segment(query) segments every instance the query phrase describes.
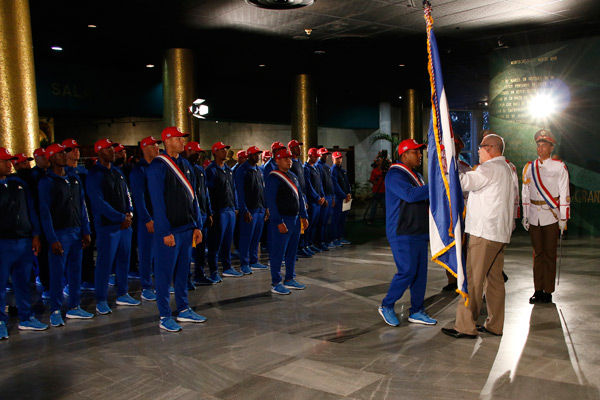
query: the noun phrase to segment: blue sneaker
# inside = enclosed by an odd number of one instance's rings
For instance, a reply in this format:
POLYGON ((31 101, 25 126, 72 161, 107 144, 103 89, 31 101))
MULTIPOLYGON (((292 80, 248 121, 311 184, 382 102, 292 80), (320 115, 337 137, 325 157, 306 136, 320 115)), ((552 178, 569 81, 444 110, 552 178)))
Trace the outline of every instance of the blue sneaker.
POLYGON ((284 287, 288 289, 301 290, 305 289, 306 287, 305 285, 301 284, 294 279, 288 281, 284 281, 284 287))
POLYGON ((116 286, 116 275, 114 274, 110 274, 108 282, 109 286, 116 286))
POLYGON ((79 306, 78 307, 68 310, 65 316, 69 319, 91 319, 95 316, 93 314, 88 312, 84 310, 79 306))
POLYGON ((194 285, 199 286, 208 286, 216 284, 209 278, 203 275, 203 276, 197 278, 193 280, 194 285))
POLYGON ((324 252, 329 251, 329 247, 324 243, 322 243, 316 247, 320 249, 324 252))
POLYGON ((280 283, 272 287, 270 292, 281 295, 287 295, 291 294, 291 291, 284 286, 284 285, 280 283))
POLYGON ((63 291, 63 295, 66 297, 69 297, 69 288, 68 284, 64 287, 63 291))
POLYGON ((42 292, 42 297, 41 295, 42 300, 49 300, 50 298, 50 291, 49 291, 46 290, 42 292))
POLYGON ((222 275, 225 277, 239 277, 243 276, 243 273, 235 270, 232 266, 231 268, 228 269, 223 271, 222 275))
POLYGON ((257 262, 258 263, 250 264, 250 268, 253 270, 268 270, 269 268, 268 266, 257 262))
POLYGON ((57 327, 64 326, 65 324, 61 314, 61 310, 57 310, 53 312, 52 312, 50 316, 50 325, 53 327, 57 327))
POLYGON ((169 293, 170 295, 174 295, 175 293, 175 291, 174 286, 170 286, 169 289, 169 293))
POLYGON ((83 291, 94 291, 95 289, 94 285, 92 283, 86 282, 82 282, 81 287, 80 285, 80 289, 83 293, 83 291))
POLYGON ((188 290, 189 291, 191 291, 196 289, 195 285, 194 284, 191 280, 192 279, 188 279, 188 284, 187 282, 188 290))
POLYGON ((117 298, 116 303, 117 305, 130 306, 138 306, 142 303, 141 302, 133 298, 127 293, 117 298))
POLYGON ((216 270, 215 272, 211 273, 210 277, 209 279, 215 284, 223 282, 223 280, 216 270))
POLYGON ((314 256, 316 253, 310 249, 311 248, 307 246, 303 248, 304 251, 311 256, 314 256))
POLYGON ((424 310, 418 312, 410 314, 408 320, 409 322, 419 324, 429 325, 433 325, 437 324, 437 320, 434 319, 430 317, 426 314, 424 310))
POLYGON ((381 315, 386 323, 391 326, 399 326, 400 323, 397 317, 393 308, 392 308, 381 306, 380 308, 379 306, 379 311, 380 315, 381 315))
POLYGON ((143 300, 150 301, 156 301, 156 295, 153 289, 143 289, 142 292, 141 297, 143 300))
POLYGON ((342 238, 342 239, 339 240, 342 245, 350 245, 351 243, 351 242, 347 240, 342 238))
POLYGON ((178 332, 182 330, 181 326, 174 321, 172 317, 164 317, 160 319, 160 323, 159 326, 160 328, 169 332, 178 332))
POLYGON ((134 279, 139 280, 140 278, 140 273, 135 271, 128 273, 128 279, 134 279))
POLYGON ((310 254, 305 250, 307 249, 299 249, 297 252, 297 257, 302 258, 312 258, 312 254, 310 254))
POLYGON ((43 286, 39 277, 40 276, 36 276, 35 281, 36 287, 44 289, 43 288, 43 286))
POLYGON ((112 313, 112 311, 110 307, 108 305, 106 301, 100 301, 102 302, 98 302, 96 308, 97 313, 101 315, 105 315, 111 313, 112 313))
POLYGON ((241 266, 241 271, 244 275, 248 275, 252 274, 252 269, 247 265, 243 265, 245 266, 241 266))
POLYGON ((341 247, 344 245, 340 242, 342 241, 336 240, 335 240, 331 243, 337 247, 341 247))
POLYGON ((186 322, 201 323, 206 322, 207 318, 196 313, 190 308, 180 312, 177 317, 177 321, 180 322, 186 322))
POLYGON ((6 290, 7 294, 8 292, 12 292, 14 291, 12 282, 8 281, 6 285, 6 290))
POLYGON ((31 316, 29 320, 21 321, 20 322, 18 326, 19 331, 20 330, 25 330, 42 331, 48 329, 48 325, 44 324, 39 321, 33 316, 31 316))
POLYGON ((323 243, 330 249, 332 249, 337 247, 336 245, 331 242, 326 242, 328 243, 323 243))
POLYGON ((323 250, 318 247, 314 245, 310 245, 312 246, 308 246, 308 247, 312 252, 316 254, 317 253, 321 253, 322 251, 323 250))
POLYGON ((8 333, 6 322, 2 321, 0 321, 0 340, 4 339, 8 339, 9 336, 8 333))

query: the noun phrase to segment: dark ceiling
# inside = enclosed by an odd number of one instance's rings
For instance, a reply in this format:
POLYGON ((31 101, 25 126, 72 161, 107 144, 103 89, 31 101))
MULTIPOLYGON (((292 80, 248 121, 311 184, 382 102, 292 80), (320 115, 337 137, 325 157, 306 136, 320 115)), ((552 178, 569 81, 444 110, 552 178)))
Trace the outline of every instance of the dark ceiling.
MULTIPOLYGON (((62 0, 30 0, 35 60, 38 66, 47 63, 92 66, 148 76, 160 80, 160 66, 164 49, 172 47, 195 48, 199 85, 213 94, 235 86, 266 93, 277 99, 288 97, 290 77, 295 73, 309 72, 317 75, 320 99, 366 102, 391 101, 398 105, 398 97, 405 88, 416 87, 427 95, 428 85, 426 67, 425 26, 420 0, 316 0, 312 6, 294 10, 266 10, 248 4, 243 0, 106 0, 98 2, 62 0), (60 54, 49 49, 55 44, 64 48, 60 54), (153 71, 144 67, 149 63, 157 65, 153 71), (88 24, 96 24, 97 28, 87 28, 88 24), (312 29, 309 36, 304 29, 312 29)), ((435 31, 443 58, 442 63, 450 101, 453 107, 472 107, 487 99, 489 55, 504 48, 600 35, 600 0, 432 0, 435 31)))

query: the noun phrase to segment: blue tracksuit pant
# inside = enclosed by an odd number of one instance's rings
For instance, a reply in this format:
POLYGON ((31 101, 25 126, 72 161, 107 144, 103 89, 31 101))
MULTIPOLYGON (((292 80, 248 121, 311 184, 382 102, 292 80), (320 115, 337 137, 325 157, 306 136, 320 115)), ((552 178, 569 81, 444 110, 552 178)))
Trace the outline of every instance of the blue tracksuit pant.
POLYGON ((82 243, 82 234, 80 228, 63 229, 56 232, 57 239, 61 244, 63 251, 62 255, 53 254, 51 248, 48 252, 48 257, 50 273, 50 306, 51 312, 61 309, 63 302, 63 276, 66 276, 69 287, 68 309, 79 307, 80 301, 81 271, 83 250, 82 243))
POLYGON ((130 259, 132 229, 119 229, 118 226, 109 226, 107 227, 97 227, 97 256, 95 274, 95 288, 97 301, 107 301, 108 279, 114 261, 116 269, 117 297, 127 294, 128 288, 128 274, 130 259))
POLYGON ((309 246, 314 243, 314 236, 317 229, 318 222, 321 206, 316 203, 309 203, 308 214, 309 225, 305 232, 304 239, 303 247, 309 246))
POLYGON ((331 217, 332 213, 333 196, 324 196, 328 204, 327 207, 323 206, 321 208, 319 215, 318 225, 317 229, 319 230, 318 234, 318 243, 325 243, 330 241, 328 229, 329 226, 328 221, 331 217))
POLYGON ((427 278, 428 235, 407 235, 396 238, 390 242, 390 244, 398 272, 394 275, 387 294, 382 303, 383 306, 392 308, 396 302, 400 299, 408 287, 410 287, 411 301, 410 314, 424 310, 424 300, 427 278))
POLYGON ((286 281, 293 279, 295 276, 295 270, 296 256, 301 228, 301 223, 298 216, 281 216, 289 231, 285 234, 281 234, 278 229, 277 222, 270 220, 269 224, 270 262, 270 267, 273 287, 282 281, 281 270, 282 261, 285 259, 285 266, 286 270, 285 277, 286 281))
POLYGON ((264 224, 265 210, 263 209, 256 209, 254 210, 249 210, 253 218, 250 224, 244 221, 243 216, 240 216, 239 227, 240 232, 239 247, 239 253, 241 264, 241 266, 254 264, 258 262, 258 247, 264 224))
POLYGON ((152 279, 151 277, 153 268, 155 264, 154 234, 148 232, 146 225, 142 221, 138 222, 137 233, 138 259, 141 284, 142 289, 152 289, 152 279))
POLYGON ((177 311, 180 312, 188 308, 188 294, 187 285, 190 269, 190 248, 192 247, 193 229, 189 229, 183 232, 173 233, 176 245, 173 247, 169 247, 164 244, 164 237, 155 237, 156 255, 155 280, 155 287, 157 299, 157 304, 160 317, 170 317, 172 313, 170 305, 170 300, 169 287, 172 279, 174 283, 175 296, 177 311))
POLYGON ((9 275, 13 284, 17 307, 20 321, 28 321, 31 315, 30 290, 30 280, 31 270, 34 260, 32 249, 32 238, 24 238, 22 239, 0 239, 0 321, 8 322, 8 316, 5 312, 6 300, 6 288, 9 275))
POLYGON ((231 256, 230 251, 233 238, 233 233, 236 219, 235 210, 232 208, 226 208, 218 211, 213 214, 213 226, 209 229, 208 240, 208 264, 211 273, 217 271, 217 265, 219 258, 224 271, 231 268, 231 256))
POLYGON ((346 216, 347 212, 342 212, 342 207, 344 198, 336 198, 336 203, 332 210, 331 225, 331 240, 338 240, 344 237, 344 232, 346 216))
POLYGON ((194 279, 198 280, 204 276, 205 276, 204 268, 206 263, 206 257, 205 252, 206 244, 208 239, 207 236, 208 228, 206 227, 207 215, 201 215, 202 229, 201 228, 202 236, 202 242, 197 244, 195 248, 192 248, 192 256, 194 260, 195 265, 194 274, 194 279))

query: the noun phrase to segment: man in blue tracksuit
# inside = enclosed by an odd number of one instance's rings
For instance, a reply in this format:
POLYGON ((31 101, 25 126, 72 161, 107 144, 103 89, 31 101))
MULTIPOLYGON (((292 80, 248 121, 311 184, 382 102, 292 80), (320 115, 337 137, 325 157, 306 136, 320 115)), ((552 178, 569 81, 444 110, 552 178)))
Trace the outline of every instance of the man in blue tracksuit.
POLYGON ((335 204, 334 190, 331 173, 331 169, 327 164, 327 158, 330 153, 326 148, 320 148, 318 151, 319 159, 316 164, 316 166, 320 173, 323 186, 324 195, 327 206, 322 206, 319 216, 317 237, 318 236, 319 240, 317 247, 323 251, 327 251, 331 248, 337 247, 331 243, 329 229, 329 221, 331 217, 332 211, 335 204))
POLYGON ((264 163, 262 168, 264 177, 266 181, 266 178, 272 170, 277 169, 277 166, 276 161, 274 155, 278 150, 286 148, 284 144, 278 141, 272 143, 271 148, 271 153, 273 156, 265 163, 264 163))
POLYGON ((66 172, 67 160, 67 152, 72 149, 55 142, 46 149, 46 156, 51 164, 46 177, 41 180, 38 187, 39 197, 40 221, 44 232, 50 246, 50 250, 48 255, 50 271, 50 324, 54 327, 64 326, 61 310, 63 299, 63 278, 66 274, 69 289, 68 310, 65 316, 70 319, 91 319, 94 315, 81 309, 80 300, 81 270, 83 249, 91 243, 91 233, 83 189, 81 181, 74 171, 66 172))
POLYGON ((270 264, 272 280, 271 292, 276 294, 285 295, 291 294, 290 290, 301 290, 307 287, 295 280, 295 266, 298 243, 301 231, 306 230, 308 225, 307 214, 303 198, 298 189, 299 182, 296 176, 289 171, 292 165, 292 155, 290 151, 285 149, 280 149, 275 155, 278 169, 271 172, 267 176, 265 189, 267 204, 271 214, 269 221, 270 227, 269 231, 270 255, 270 264), (286 273, 282 284, 281 267, 283 259, 285 262, 286 273))
MULTIPOLYGON (((299 158, 301 154, 303 143, 293 139, 288 144, 288 148, 292 155, 292 166, 289 170, 297 176, 300 185, 298 188, 303 197, 305 204, 307 204, 306 189, 306 182, 304 174, 304 167, 299 158)), ((315 253, 310 250, 309 248, 304 246, 305 233, 300 237, 297 255, 300 258, 311 258, 315 253)))
POLYGON ((315 164, 319 157, 317 148, 311 148, 308 152, 308 159, 304 165, 304 170, 306 186, 306 196, 308 200, 308 214, 309 226, 305 233, 305 242, 302 244, 314 252, 322 252, 323 250, 313 245, 317 228, 320 211, 322 206, 327 206, 324 194, 320 173, 315 164))
POLYGON ((222 142, 217 142, 212 147, 212 152, 215 160, 205 169, 207 186, 210 194, 211 204, 213 211, 213 222, 208 234, 208 263, 211 274, 210 279, 217 283, 223 281, 218 274, 217 265, 220 258, 223 269, 223 277, 240 277, 244 274, 232 268, 230 248, 232 243, 237 210, 237 199, 232 171, 225 163, 229 147, 222 142))
POLYGON ((212 281, 209 276, 205 275, 204 269, 206 262, 205 251, 206 247, 208 227, 212 225, 212 211, 209 193, 206 184, 206 174, 202 164, 200 153, 204 153, 198 142, 192 141, 185 144, 185 153, 182 153, 188 161, 193 167, 195 183, 195 192, 199 208, 200 216, 200 227, 203 239, 201 243, 197 243, 192 250, 192 255, 195 265, 193 276, 193 285, 202 286, 212 285, 218 283, 212 281))
POLYGON ((156 264, 155 283, 158 309, 160 316, 159 328, 172 332, 180 331, 181 327, 172 317, 172 312, 169 302, 169 286, 172 278, 174 282, 175 297, 178 315, 177 322, 203 323, 207 319, 197 314, 188 305, 188 284, 190 268, 191 247, 203 240, 199 225, 199 209, 195 194, 193 169, 190 163, 179 154, 184 150, 185 137, 190 135, 181 132, 177 127, 166 127, 161 134, 166 153, 156 156, 148 168, 148 186, 153 209, 156 253, 156 264))
POLYGON ((252 270, 266 270, 268 267, 258 262, 258 247, 265 220, 269 218, 269 213, 266 209, 266 202, 264 196, 264 180, 263 175, 257 165, 261 152, 256 146, 250 146, 247 151, 247 161, 238 167, 234 172, 234 176, 239 208, 239 254, 241 265, 241 271, 245 274, 252 274, 252 270))
POLYGON ((433 325, 438 322, 426 314, 424 307, 424 300, 427 278, 427 251, 429 235, 429 194, 428 185, 424 184, 422 176, 413 169, 421 164, 422 158, 421 150, 425 145, 419 144, 413 139, 406 139, 399 144, 398 151, 401 162, 391 166, 385 178, 386 192, 386 231, 398 272, 394 275, 387 294, 383 300, 379 311, 386 323, 392 326, 396 326, 400 323, 394 311, 394 305, 402 296, 407 288, 410 287, 411 307, 408 322, 429 325, 433 325))
POLYGON ((130 175, 131 190, 137 217, 137 229, 138 257, 140 277, 142 290, 141 299, 148 301, 156 301, 156 296, 153 287, 151 275, 153 268, 156 264, 155 248, 154 243, 154 225, 153 210, 149 192, 147 173, 150 164, 158 154, 159 150, 158 146, 162 141, 149 136, 140 141, 140 145, 142 152, 142 158, 132 169, 130 175))
POLYGON ((114 143, 108 139, 101 139, 95 143, 94 148, 98 155, 98 161, 89 171, 86 184, 86 188, 91 204, 97 239, 97 255, 95 273, 96 310, 101 316, 113 312, 107 303, 108 283, 109 277, 113 263, 116 263, 117 305, 134 306, 140 305, 140 301, 133 299, 128 293, 128 275, 131 248, 133 208, 127 184, 124 176, 118 168, 113 167, 113 162, 115 158, 114 143))
POLYGON ((32 197, 25 182, 16 176, 10 174, 12 167, 11 161, 16 160, 5 148, 0 147, 0 287, 0 340, 8 338, 8 331, 7 326, 8 316, 5 311, 6 301, 6 290, 9 274, 12 281, 20 320, 19 329, 24 330, 46 330, 48 326, 38 321, 33 315, 31 309, 29 285, 32 265, 34 261, 34 256, 40 251, 39 233, 40 233, 38 216, 35 210, 32 197))
POLYGON ((347 171, 342 167, 343 157, 341 152, 337 151, 332 154, 334 164, 331 169, 335 198, 335 208, 334 206, 331 222, 331 230, 333 242, 332 243, 337 246, 341 246, 345 244, 350 244, 350 242, 344 239, 344 230, 347 211, 343 213, 342 209, 343 203, 347 203, 352 199, 351 192, 351 188, 347 174, 347 171))

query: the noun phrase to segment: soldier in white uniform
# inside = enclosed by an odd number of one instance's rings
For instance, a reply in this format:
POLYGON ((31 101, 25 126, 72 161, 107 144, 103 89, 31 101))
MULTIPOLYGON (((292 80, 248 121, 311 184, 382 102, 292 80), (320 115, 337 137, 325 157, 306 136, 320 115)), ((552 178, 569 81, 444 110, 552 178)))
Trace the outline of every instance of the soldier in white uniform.
POLYGON ((552 294, 555 289, 556 266, 558 234, 565 229, 567 221, 570 217, 570 206, 569 177, 567 167, 562 161, 552 159, 552 153, 556 140, 552 133, 546 130, 540 130, 534 136, 537 147, 538 159, 527 163, 523 170, 523 182, 522 191, 523 213, 522 223, 524 228, 529 231, 534 251, 533 273, 535 292, 529 300, 530 304, 539 303, 548 303, 552 301, 552 294))

